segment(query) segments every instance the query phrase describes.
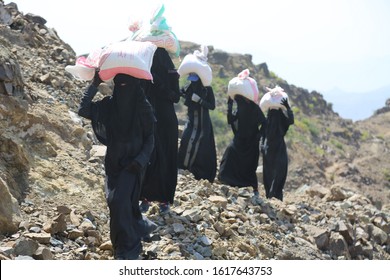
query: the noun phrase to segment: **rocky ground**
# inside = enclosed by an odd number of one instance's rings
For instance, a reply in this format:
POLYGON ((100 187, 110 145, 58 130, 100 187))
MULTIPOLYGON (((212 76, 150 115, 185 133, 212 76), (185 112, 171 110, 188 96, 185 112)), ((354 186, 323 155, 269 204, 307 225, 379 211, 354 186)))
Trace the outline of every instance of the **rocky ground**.
MULTIPOLYGON (((303 187, 293 192, 287 192, 285 201, 258 199, 253 197, 249 188, 233 188, 216 182, 212 184, 207 181, 196 181, 191 174, 180 170, 175 202, 168 214, 160 214, 158 205, 152 205, 146 215, 159 226, 148 241, 144 242, 144 258, 169 260, 176 259, 223 259, 227 260, 278 259, 390 259, 389 232, 389 208, 377 210, 364 195, 340 185, 335 185, 328 189, 320 185, 303 187)), ((108 223, 109 217, 101 187, 97 185, 93 191, 73 193, 61 192, 46 198, 32 192, 21 204, 21 221, 17 232, 1 240, 0 255, 2 259, 112 259, 111 244, 109 240, 108 223)))
MULTIPOLYGON (((249 188, 236 189, 216 182, 196 181, 189 172, 179 171, 175 201, 169 213, 161 214, 156 204, 145 214, 159 226, 150 239, 144 242, 144 259, 151 259, 337 259, 390 259, 390 164, 388 155, 390 139, 389 130, 390 112, 385 108, 369 119, 355 124, 337 117, 318 93, 311 93, 289 85, 284 81, 278 80, 289 93, 297 115, 295 128, 289 132, 288 147, 290 155, 290 168, 284 201, 264 199, 264 192, 260 192, 260 199, 254 199, 249 188)), ((89 122, 81 119, 76 114, 79 99, 87 83, 75 80, 64 71, 65 66, 74 64, 75 53, 53 30, 46 27, 44 18, 19 12, 15 4, 5 5, 0 1, 0 119, 0 259, 113 259, 109 235, 109 215, 103 192, 104 174, 103 164, 104 149, 94 138, 89 122)), ((216 73, 231 76, 231 72, 252 61, 249 55, 234 55, 212 50, 210 60, 216 73), (222 61, 229 61, 221 67, 222 61)), ((109 86, 102 85, 97 99, 109 93, 109 86)), ((258 80, 269 81, 262 74, 258 80)), ((261 183, 262 175, 260 166, 258 176, 261 183)))

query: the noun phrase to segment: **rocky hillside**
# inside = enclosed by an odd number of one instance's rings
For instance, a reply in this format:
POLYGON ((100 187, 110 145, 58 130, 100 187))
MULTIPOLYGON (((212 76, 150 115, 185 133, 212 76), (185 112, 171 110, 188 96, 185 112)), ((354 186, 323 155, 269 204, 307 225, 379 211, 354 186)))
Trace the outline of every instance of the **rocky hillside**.
MULTIPOLYGON (((290 96, 296 120, 287 137, 290 160, 288 180, 285 190, 285 202, 252 198, 249 188, 238 189, 220 184, 194 180, 191 174, 180 171, 175 202, 169 214, 161 215, 156 205, 146 214, 160 226, 151 239, 144 242, 145 258, 170 259, 390 259, 390 211, 389 112, 388 105, 367 120, 355 123, 340 118, 318 92, 311 92, 289 84, 269 70, 266 64, 254 65, 250 55, 232 54, 210 47, 209 60, 213 70, 213 88, 216 93, 217 107, 212 116, 220 155, 231 139, 230 129, 226 124, 226 92, 228 81, 248 67, 264 93, 264 86, 281 85, 290 96)), ((0 259, 112 259, 108 227, 109 216, 103 193, 104 172, 102 161, 104 150, 95 139, 88 122, 79 118, 75 113, 86 83, 75 80, 64 71, 65 66, 75 62, 75 53, 69 45, 62 41, 54 29, 47 28, 45 19, 37 15, 22 14, 14 3, 6 5, 0 0, 0 233, 0 259)), ((182 41, 182 58, 200 45, 182 41)), ((180 103, 176 109, 182 125, 185 121, 186 110, 180 103)), ((109 86, 102 85, 97 99, 109 93, 109 86)))

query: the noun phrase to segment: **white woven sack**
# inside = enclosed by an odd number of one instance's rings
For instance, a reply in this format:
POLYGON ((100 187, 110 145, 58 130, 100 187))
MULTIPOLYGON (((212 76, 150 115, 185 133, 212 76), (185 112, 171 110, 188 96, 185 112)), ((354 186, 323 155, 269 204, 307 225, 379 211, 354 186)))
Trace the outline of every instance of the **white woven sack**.
POLYGON ((235 96, 236 95, 240 95, 256 103, 257 105, 258 101, 259 92, 258 90, 257 83, 253 78, 249 77, 250 73, 248 69, 245 69, 236 77, 229 81, 228 88, 228 94, 233 100, 235 96))
POLYGON ((273 89, 267 88, 268 92, 261 98, 259 106, 260 106, 261 110, 265 113, 269 110, 274 109, 281 109, 286 110, 285 106, 281 105, 281 100, 284 98, 288 99, 288 96, 281 87, 277 86, 273 89))
POLYGON ((154 35, 150 34, 148 30, 141 30, 137 35, 137 37, 128 39, 143 42, 151 42, 157 46, 158 47, 166 49, 169 52, 176 54, 180 52, 180 47, 179 42, 176 38, 173 33, 169 32, 165 32, 161 34, 157 35, 154 35))
POLYGON ((118 74, 126 74, 140 79, 151 80, 153 79, 151 72, 151 68, 154 54, 157 48, 153 43, 149 42, 126 41, 122 41, 117 43, 114 43, 104 48, 99 59, 99 76, 104 81, 110 80, 118 74))
POLYGON ((184 76, 189 74, 194 73, 198 75, 202 82, 203 86, 210 86, 212 81, 212 70, 207 62, 207 58, 208 50, 207 46, 201 46, 201 51, 196 50, 193 54, 189 54, 185 56, 180 65, 178 69, 179 76, 184 76))

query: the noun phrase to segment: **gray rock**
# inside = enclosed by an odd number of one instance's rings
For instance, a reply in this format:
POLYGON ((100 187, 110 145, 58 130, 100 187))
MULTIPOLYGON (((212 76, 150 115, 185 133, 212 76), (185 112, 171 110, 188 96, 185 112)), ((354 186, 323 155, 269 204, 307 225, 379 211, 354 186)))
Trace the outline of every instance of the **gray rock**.
POLYGON ((388 236, 386 233, 386 232, 372 224, 368 224, 370 225, 367 225, 367 231, 369 235, 371 240, 375 241, 376 243, 380 245, 384 245, 387 241, 388 240, 388 236))
POLYGON ((183 224, 177 223, 175 223, 171 226, 173 226, 173 229, 175 233, 180 233, 185 232, 185 228, 183 224))
POLYGON ((31 256, 35 253, 39 246, 37 242, 31 239, 25 238, 21 238, 16 241, 14 249, 14 254, 17 256, 21 255, 22 256, 31 256))
POLYGON ((32 239, 42 244, 49 244, 51 239, 51 235, 50 233, 42 232, 40 233, 26 233, 24 236, 28 238, 32 239))
POLYGON ((341 256, 346 258, 347 259, 351 259, 350 253, 349 252, 347 243, 341 234, 335 232, 331 232, 330 236, 329 245, 329 249, 333 255, 339 257, 341 256))
POLYGON ((54 258, 51 252, 48 248, 44 247, 39 247, 33 255, 34 259, 39 260, 53 260, 54 258))

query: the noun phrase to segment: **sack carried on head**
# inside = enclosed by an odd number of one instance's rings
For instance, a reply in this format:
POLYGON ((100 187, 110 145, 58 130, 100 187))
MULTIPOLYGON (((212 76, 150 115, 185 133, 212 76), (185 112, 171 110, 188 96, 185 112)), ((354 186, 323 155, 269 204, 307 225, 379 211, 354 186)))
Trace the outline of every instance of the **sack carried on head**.
POLYGON ((136 41, 147 42, 145 41, 151 42, 158 47, 163 48, 179 57, 180 51, 180 44, 174 33, 171 31, 171 27, 166 23, 166 19, 163 15, 165 8, 163 4, 154 11, 150 20, 150 24, 143 25, 139 21, 135 21, 130 24, 129 29, 134 35, 127 39, 136 41))
POLYGON ((201 51, 197 50, 192 54, 186 55, 183 60, 178 69, 179 76, 183 76, 191 74, 189 73, 194 73, 198 75, 202 82, 203 86, 210 86, 212 81, 212 71, 207 61, 208 50, 207 46, 201 45, 201 51))
POLYGON ((261 110, 265 113, 269 110, 274 109, 282 109, 286 110, 285 106, 281 105, 281 100, 284 98, 288 99, 288 95, 284 91, 284 89, 278 86, 276 86, 276 87, 272 89, 267 87, 268 92, 261 98, 259 106, 260 106, 261 110))
POLYGON ((235 96, 236 95, 240 95, 256 103, 257 105, 258 101, 259 92, 258 88, 257 83, 253 78, 249 77, 250 73, 248 69, 245 69, 229 82, 228 87, 228 94, 233 100, 235 96))
POLYGON ((68 66, 64 69, 69 72, 78 79, 85 80, 92 80, 94 75, 95 69, 99 69, 99 76, 104 81, 108 81, 115 77, 118 74, 126 74, 141 79, 152 80, 151 68, 154 54, 157 48, 155 45, 149 42, 121 41, 122 42, 113 43, 97 51, 94 51, 85 58, 80 57, 76 62, 76 66, 68 66))

